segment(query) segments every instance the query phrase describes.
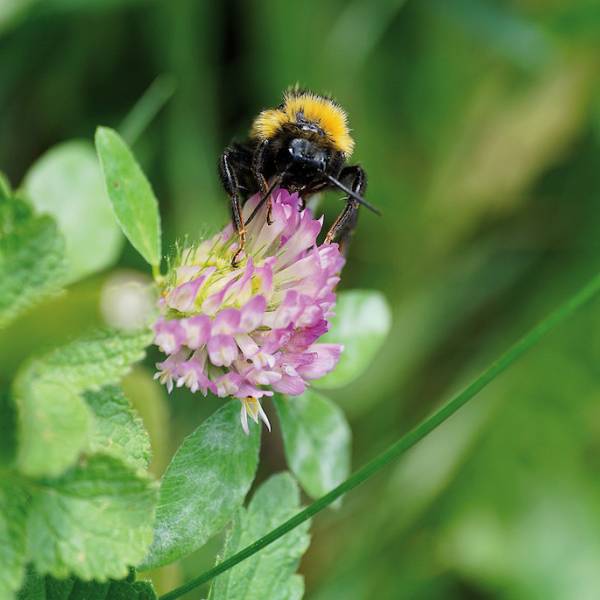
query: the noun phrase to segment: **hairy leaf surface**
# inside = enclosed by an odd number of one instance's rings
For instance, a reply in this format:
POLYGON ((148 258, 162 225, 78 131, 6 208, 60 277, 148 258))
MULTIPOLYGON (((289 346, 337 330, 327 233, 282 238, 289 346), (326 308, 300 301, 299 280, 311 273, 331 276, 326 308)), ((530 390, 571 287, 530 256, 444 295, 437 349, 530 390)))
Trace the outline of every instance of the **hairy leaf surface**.
MULTIPOLYGON (((208 600, 263 600, 267 598, 275 600, 288 600, 292 598, 301 598, 303 590, 303 582, 301 577, 294 574, 302 556, 309 544, 309 522, 305 522, 259 552, 251 558, 238 564, 215 579, 208 600)), ((236 515, 227 536, 220 561, 243 549, 295 514, 300 508, 300 496, 297 484, 288 473, 281 473, 273 476, 258 488, 247 509, 241 509, 236 515)))
POLYGON ((253 427, 248 435, 244 434, 239 421, 239 403, 231 400, 210 417, 192 434, 186 438, 176 453, 163 478, 157 511, 154 539, 151 551, 144 564, 144 569, 169 563, 198 549, 211 537, 224 527, 237 509, 241 506, 254 478, 257 465, 260 436, 260 427, 253 427))
POLYGON ((93 578, 103 582, 108 578, 121 578, 127 575, 129 566, 138 564, 146 554, 152 538, 152 526, 157 491, 155 483, 142 471, 133 469, 112 456, 94 455, 58 478, 44 480, 40 483, 32 503, 28 524, 28 553, 39 573, 64 578, 72 574, 85 580, 93 578))

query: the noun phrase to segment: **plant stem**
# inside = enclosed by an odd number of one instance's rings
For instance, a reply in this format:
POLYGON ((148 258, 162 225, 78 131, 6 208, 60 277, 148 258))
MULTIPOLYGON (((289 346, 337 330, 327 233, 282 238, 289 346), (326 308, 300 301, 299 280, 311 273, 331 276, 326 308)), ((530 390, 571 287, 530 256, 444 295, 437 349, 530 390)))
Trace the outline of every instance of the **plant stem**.
POLYGON ((160 270, 160 265, 156 264, 158 265, 152 265, 152 275, 154 280, 157 284, 161 283, 162 279, 162 276, 160 270))
POLYGON ((585 286, 545 319, 531 330, 485 370, 471 383, 434 414, 427 418, 380 454, 331 491, 261 538, 191 581, 161 596, 160 600, 174 600, 191 590, 207 582, 258 552, 322 510, 346 493, 367 480, 387 464, 404 453, 460 409, 464 405, 540 340, 548 332, 600 292, 600 273, 585 286))

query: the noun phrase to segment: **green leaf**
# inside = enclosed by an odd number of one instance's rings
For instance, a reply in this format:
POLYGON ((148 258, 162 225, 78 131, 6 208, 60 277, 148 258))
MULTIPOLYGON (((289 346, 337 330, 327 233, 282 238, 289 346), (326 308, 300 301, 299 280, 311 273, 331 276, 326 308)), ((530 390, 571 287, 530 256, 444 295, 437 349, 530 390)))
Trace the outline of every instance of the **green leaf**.
POLYGON ((92 145, 85 141, 73 140, 55 146, 35 162, 24 178, 23 189, 38 213, 52 215, 65 239, 68 281, 74 281, 108 267, 116 261, 122 248, 123 238, 107 197, 101 171, 92 145))
POLYGON ((20 199, 9 196, 4 197, 0 194, 0 240, 6 236, 18 233, 19 228, 25 225, 34 218, 33 211, 29 204, 20 199))
MULTIPOLYGON (((104 582, 102 583, 94 581, 87 582, 76 579, 72 579, 70 580, 72 587, 71 592, 66 600, 105 600, 112 599, 112 596, 109 596, 109 590, 111 590, 114 585, 110 582, 104 582)), ((62 598, 53 598, 52 596, 48 596, 45 600, 62 600, 62 598)), ((46 580, 48 582, 54 579, 47 575, 46 580)))
POLYGON ((290 579, 287 589, 284 594, 281 595, 281 600, 302 600, 305 591, 304 578, 300 575, 294 574, 290 579))
POLYGON ((327 398, 313 391, 309 390, 299 397, 278 397, 275 401, 280 420, 286 457, 289 467, 307 493, 314 498, 320 497, 338 485, 350 474, 350 452, 351 432, 342 410, 327 398))
POLYGON ((237 508, 241 506, 254 478, 257 465, 260 436, 260 427, 253 427, 249 435, 245 435, 239 421, 239 401, 230 401, 210 417, 192 434, 186 438, 176 453, 163 478, 157 512, 154 538, 151 550, 143 565, 144 570, 169 563, 198 549, 211 537, 225 526, 237 508))
MULTIPOLYGON (((135 582, 127 580, 114 581, 103 583, 95 582, 97 581, 86 582, 78 580, 74 580, 73 588, 67 600, 156 600, 157 596, 151 583, 144 581, 135 582)), ((47 596, 46 600, 62 600, 62 598, 57 597, 47 596)))
POLYGON ((16 408, 10 395, 8 390, 0 389, 0 464, 8 465, 12 463, 15 457, 16 449, 16 433, 17 427, 16 412, 16 408))
MULTIPOLYGON (((137 596, 138 600, 157 600, 157 595, 151 582, 147 581, 137 581, 130 585, 136 593, 137 591, 137 596)), ((127 597, 123 599, 127 600, 127 597)))
POLYGON ((64 276, 64 241, 58 231, 55 223, 48 217, 34 217, 29 214, 26 205, 19 201, 0 199, 0 327, 4 326, 30 306, 38 302, 48 295, 60 289, 64 276))
POLYGON ((26 520, 29 496, 17 479, 7 478, 0 478, 0 600, 12 598, 14 593, 20 588, 24 576, 26 563, 26 520))
POLYGON ((0 200, 5 199, 9 199, 12 195, 12 191, 9 179, 4 173, 0 171, 0 200))
MULTIPOLYGON (((91 412, 79 392, 117 382, 129 370, 131 363, 143 358, 145 346, 150 342, 152 335, 150 331, 131 333, 120 333, 105 331, 73 342, 29 363, 18 373, 14 386, 14 393, 19 415, 19 446, 17 454, 17 465, 21 472, 30 476, 57 476, 75 463, 81 451, 88 446, 92 423, 91 412)), ((107 429, 102 429, 95 433, 101 436, 107 429)), ((121 444, 125 440, 121 429, 121 444)))
POLYGON ((138 366, 123 379, 122 386, 125 394, 135 411, 141 418, 150 439, 150 445, 152 452, 151 464, 150 468, 155 473, 164 473, 173 454, 169 403, 165 388, 156 381, 151 370, 142 366, 138 366))
POLYGON ((148 465, 150 457, 150 443, 148 435, 141 420, 134 411, 120 389, 115 386, 106 386, 100 390, 86 392, 84 396, 87 403, 94 415, 94 421, 90 447, 93 452, 107 452, 114 455, 135 467, 145 469, 148 465))
POLYGON ((145 349, 152 341, 152 332, 148 330, 129 332, 120 332, 105 330, 96 332, 57 349, 32 363, 30 368, 35 377, 48 377, 59 380, 78 390, 86 390, 117 382, 130 370, 130 366, 144 357, 145 349))
POLYGON ((72 577, 68 579, 56 579, 50 576, 40 576, 31 566, 28 570, 27 578, 23 587, 18 594, 18 600, 157 600, 157 596, 151 583, 147 581, 133 581, 129 576, 123 580, 102 582, 92 581, 85 581, 72 577))
POLYGON ((121 578, 127 575, 129 566, 138 564, 146 554, 152 539, 152 524, 157 496, 155 483, 142 470, 135 471, 112 456, 94 455, 58 478, 41 481, 32 503, 28 523, 28 553, 39 573, 64 578, 71 574, 85 580, 94 579, 104 581, 108 578, 121 578))
MULTIPOLYGON (((49 576, 44 578, 46 597, 47 600, 71 600, 71 595, 76 584, 72 578, 66 579, 55 579, 49 576)), ((97 585, 103 585, 102 583, 97 585)))
POLYGON ((29 565, 26 572, 26 577, 22 587, 17 595, 17 600, 47 600, 46 589, 46 583, 44 578, 35 572, 32 565, 29 565))
MULTIPOLYGON (((301 598, 303 585, 301 577, 294 575, 302 555, 308 547, 310 539, 308 534, 309 522, 305 522, 272 544, 263 549, 251 559, 240 563, 215 579, 209 595, 209 600, 263 600, 267 598, 274 600, 288 600, 292 598, 301 598)), ((259 487, 246 510, 242 509, 236 514, 225 542, 224 550, 219 562, 246 547, 295 514, 300 507, 299 492, 296 482, 288 473, 282 473, 273 476, 259 487)))
POLYGON ((336 314, 332 321, 331 330, 320 340, 325 343, 339 343, 345 346, 335 370, 314 383, 316 387, 331 389, 342 387, 350 383, 364 373, 371 363, 383 344, 391 326, 391 314, 389 306, 383 295, 377 291, 359 290, 338 293, 336 314))
POLYGON ((40 379, 18 377, 14 392, 19 414, 17 461, 17 467, 24 474, 31 476, 53 476, 58 475, 74 463, 87 442, 90 425, 90 412, 80 395, 68 386, 62 383, 40 379))
POLYGON ((148 263, 154 266, 159 265, 161 256, 161 242, 160 219, 157 201, 150 184, 126 144, 115 131, 104 127, 99 127, 96 132, 95 142, 108 193, 118 222, 127 238, 148 263))

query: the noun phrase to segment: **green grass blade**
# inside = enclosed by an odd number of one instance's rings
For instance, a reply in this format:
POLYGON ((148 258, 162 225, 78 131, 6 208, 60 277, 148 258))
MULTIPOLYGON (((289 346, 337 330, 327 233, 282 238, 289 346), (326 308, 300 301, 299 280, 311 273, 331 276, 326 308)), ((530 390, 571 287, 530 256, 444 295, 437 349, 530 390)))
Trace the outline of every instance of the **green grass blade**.
POLYGON ((137 141, 161 109, 174 94, 176 86, 175 80, 172 76, 164 74, 157 77, 143 94, 123 120, 119 128, 121 135, 129 146, 133 146, 137 141))
POLYGON ((175 600, 191 590, 205 583, 261 550, 322 510, 346 493, 367 480, 390 462, 403 454, 456 412, 531 348, 546 334, 600 292, 600 274, 597 274, 590 282, 519 340, 486 369, 471 383, 434 414, 427 418, 338 486, 263 537, 196 578, 162 596, 159 600, 175 600))

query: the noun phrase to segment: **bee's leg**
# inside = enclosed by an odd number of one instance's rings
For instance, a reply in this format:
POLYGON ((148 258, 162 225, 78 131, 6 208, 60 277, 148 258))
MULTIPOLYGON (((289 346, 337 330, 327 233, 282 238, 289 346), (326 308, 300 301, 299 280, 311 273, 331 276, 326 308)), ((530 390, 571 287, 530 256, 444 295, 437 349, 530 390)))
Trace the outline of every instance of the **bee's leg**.
POLYGON ((344 208, 331 227, 326 236, 325 243, 338 242, 340 249, 344 254, 346 253, 350 237, 355 229, 358 218, 359 203, 352 199, 348 199, 344 208))
POLYGON ((238 177, 236 173, 235 150, 228 146, 221 155, 219 162, 219 171, 222 182, 226 192, 230 196, 232 220, 239 237, 239 247, 232 260, 232 266, 236 266, 239 259, 244 250, 246 238, 246 232, 243 220, 242 211, 242 197, 238 177))
MULTIPOLYGON (((260 194, 264 196, 268 190, 268 184, 264 176, 264 166, 266 150, 268 149, 269 140, 263 140, 257 147, 254 154, 252 164, 252 171, 255 179, 258 185, 260 194)), ((267 222, 270 226, 272 223, 272 202, 270 194, 266 199, 267 205, 267 222)))
MULTIPOLYGON (((325 243, 338 242, 341 250, 346 253, 350 238, 357 224, 358 216, 359 203, 351 197, 346 197, 346 205, 331 227, 326 236, 325 243)), ((361 196, 363 196, 367 186, 367 180, 365 171, 358 165, 344 167, 340 174, 340 180, 352 190, 361 196)))

